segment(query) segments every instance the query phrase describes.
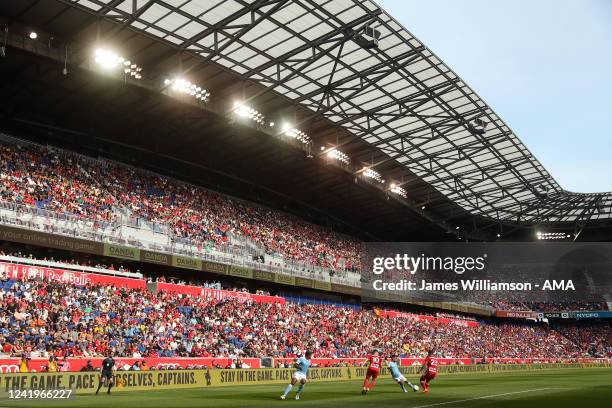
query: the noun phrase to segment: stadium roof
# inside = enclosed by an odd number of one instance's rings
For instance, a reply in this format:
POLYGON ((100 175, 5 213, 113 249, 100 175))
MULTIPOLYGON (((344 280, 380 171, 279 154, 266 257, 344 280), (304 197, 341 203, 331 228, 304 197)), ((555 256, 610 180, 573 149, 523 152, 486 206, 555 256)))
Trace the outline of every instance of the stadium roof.
MULTIPOLYGON (((160 82, 172 69, 195 79, 212 91, 211 110, 221 112, 228 109, 215 107, 216 100, 233 99, 238 93, 264 113, 292 111, 296 121, 320 144, 334 144, 350 156, 352 161, 375 168, 388 180, 398 180, 408 192, 418 219, 429 213, 437 216, 435 223, 448 231, 460 224, 476 232, 491 229, 503 223, 519 227, 543 224, 582 228, 588 221, 612 219, 612 194, 566 193, 497 114, 436 56, 374 2, 350 0, 269 0, 265 1, 223 0, 31 0, 1 3, 0 10, 10 24, 17 21, 55 33, 77 50, 77 42, 106 41, 118 45, 146 69, 148 78, 160 82)), ((103 85, 87 79, 71 88, 88 87, 88 92, 116 105, 113 115, 125 115, 126 126, 135 119, 125 112, 138 102, 139 125, 161 128, 163 113, 185 122, 179 112, 170 114, 162 103, 110 91, 101 98, 103 85)), ((279 169, 264 174, 264 167, 257 169, 261 180, 272 175, 281 182, 304 197, 339 193, 340 179, 322 179, 322 173, 303 163, 301 180, 279 169)), ((59 101, 50 96, 33 100, 14 92, 9 98, 23 97, 22 103, 39 104, 44 112, 51 102, 56 116, 73 120, 92 114, 75 100, 59 101), (75 109, 81 109, 81 115, 71 115, 75 109)), ((346 194, 375 220, 382 207, 350 189, 346 194)), ((263 157, 270 144, 246 147, 254 161, 263 157)), ((193 121, 193 127, 200 125, 200 132, 219 133, 221 141, 227 130, 193 121)), ((181 141, 195 150, 201 140, 190 138, 181 141)), ((334 208, 345 207, 347 196, 338 196, 334 208)), ((86 65, 86 61, 78 56, 70 61, 73 65, 86 65)), ((45 87, 61 79, 61 75, 46 80, 45 87)), ((38 73, 22 74, 21 81, 27 81, 38 73)), ((399 227, 391 220, 389 229, 399 227)), ((397 221, 398 212, 388 217, 397 221)), ((138 135, 126 128, 126 134, 138 135)), ((232 151, 233 162, 239 160, 232 151)))
POLYGON ((470 213, 503 220, 565 222, 612 217, 610 194, 578 194, 564 191, 513 132, 481 98, 424 45, 374 2, 350 0, 317 1, 155 0, 77 0, 78 4, 106 17, 131 26, 228 68, 277 92, 340 125, 403 165, 470 213), (367 40, 368 28, 372 37, 377 37, 377 46, 369 48, 358 40, 367 40), (486 128, 484 134, 475 129, 475 123, 486 128))

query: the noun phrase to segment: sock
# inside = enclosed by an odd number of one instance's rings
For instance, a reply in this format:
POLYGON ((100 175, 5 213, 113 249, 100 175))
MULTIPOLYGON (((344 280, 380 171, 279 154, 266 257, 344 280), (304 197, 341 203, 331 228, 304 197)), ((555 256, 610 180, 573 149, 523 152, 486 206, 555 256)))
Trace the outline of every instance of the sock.
POLYGON ((405 391, 406 391, 406 390, 404 385, 405 384, 400 382, 399 384, 402 390, 405 391))
POLYGON ((96 394, 98 393, 102 386, 103 385, 102 382, 100 382, 97 389, 96 394))
POLYGON ((297 390, 296 394, 299 395, 302 391, 304 387, 304 384, 301 384, 301 382, 297 390))
POLYGON ((414 389, 414 385, 410 382, 408 382, 408 385, 413 389, 414 389))
POLYGON ((284 392, 283 396, 287 396, 291 390, 292 388, 292 384, 288 384, 284 392))
POLYGON ((421 387, 425 390, 427 388, 427 384, 423 379, 421 382, 420 380, 421 387))
POLYGON ((363 387, 364 389, 368 387, 368 378, 365 378, 363 383, 363 387))
POLYGON ((369 385, 368 387, 371 391, 372 388, 374 388, 375 384, 375 379, 372 379, 372 380, 369 385))

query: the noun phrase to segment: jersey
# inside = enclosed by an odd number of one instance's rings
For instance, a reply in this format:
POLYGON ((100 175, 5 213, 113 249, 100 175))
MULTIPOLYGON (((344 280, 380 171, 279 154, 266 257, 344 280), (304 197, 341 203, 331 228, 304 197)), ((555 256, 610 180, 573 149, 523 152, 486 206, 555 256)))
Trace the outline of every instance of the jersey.
POLYGON ((437 374, 437 366, 438 364, 437 359, 429 357, 428 356, 425 362, 426 366, 426 373, 429 374, 437 374))
POLYGON ((311 364, 310 360, 309 360, 304 357, 300 357, 297 361, 296 364, 297 372, 306 375, 311 364))
POLYGON ((382 358, 381 356, 371 355, 368 357, 369 365, 369 369, 372 370, 376 370, 376 371, 380 369, 382 358))
POLYGON ((105 373, 111 373, 113 368, 115 364, 115 360, 111 357, 108 357, 104 359, 102 363, 102 372, 105 373))
POLYGON ((399 367, 397 363, 395 362, 390 362, 387 364, 393 378, 398 378, 402 375, 399 369, 399 367))

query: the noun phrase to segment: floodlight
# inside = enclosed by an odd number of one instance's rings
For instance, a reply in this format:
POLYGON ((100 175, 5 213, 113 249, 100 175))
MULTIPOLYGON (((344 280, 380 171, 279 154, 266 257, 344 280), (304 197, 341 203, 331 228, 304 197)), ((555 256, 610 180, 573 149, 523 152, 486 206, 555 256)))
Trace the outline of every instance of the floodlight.
POLYGON ((348 156, 344 153, 334 148, 333 148, 327 152, 327 156, 331 158, 335 159, 347 165, 351 162, 348 156))
POLYGON ((38 35, 36 32, 33 31, 29 33, 29 38, 33 40, 37 39, 38 35))
POLYGON ((311 141, 310 137, 307 134, 300 130, 295 128, 290 128, 284 131, 285 135, 293 138, 299 141, 304 144, 309 144, 311 141))
POLYGON ((101 67, 106 70, 114 70, 122 67, 121 71, 126 77, 130 77, 138 80, 142 78, 141 71, 142 73, 142 68, 130 61, 110 50, 102 48, 97 48, 95 51, 95 62, 101 67))
POLYGON ((237 116, 242 118, 251 120, 260 125, 265 125, 265 120, 264 115, 259 112, 253 108, 243 103, 236 101, 234 104, 232 112, 237 116))
POLYGON ((167 78, 164 81, 164 85, 169 86, 171 90, 178 93, 182 93, 190 96, 194 98, 199 101, 206 102, 210 96, 210 92, 203 88, 183 78, 175 78, 171 79, 167 78))
POLYGON ((571 237, 572 236, 568 233, 562 232, 539 232, 539 230, 536 234, 537 239, 540 240, 557 240, 570 239, 571 237))
POLYGON ((408 197, 407 196, 406 190, 399 186, 394 183, 391 183, 390 188, 391 186, 390 191, 395 194, 399 195, 404 198, 408 197))
POLYGON ((362 173, 364 177, 372 179, 380 183, 384 183, 384 181, 382 178, 381 174, 371 168, 365 167, 362 169, 362 173))

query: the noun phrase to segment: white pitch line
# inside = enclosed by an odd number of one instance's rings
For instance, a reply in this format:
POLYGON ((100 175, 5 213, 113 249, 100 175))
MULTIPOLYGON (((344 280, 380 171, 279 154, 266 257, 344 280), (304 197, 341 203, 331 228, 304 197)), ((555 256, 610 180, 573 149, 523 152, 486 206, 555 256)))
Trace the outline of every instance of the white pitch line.
POLYGON ((559 389, 559 387, 548 387, 544 388, 535 389, 497 394, 478 397, 460 400, 450 401, 438 403, 417 406, 412 408, 422 408, 438 406, 465 402, 483 399, 512 395, 527 393, 555 389, 559 389))

